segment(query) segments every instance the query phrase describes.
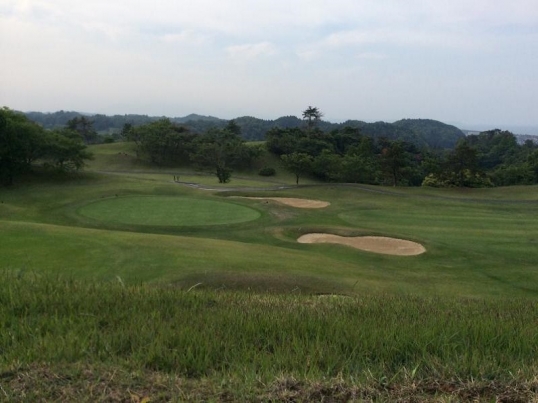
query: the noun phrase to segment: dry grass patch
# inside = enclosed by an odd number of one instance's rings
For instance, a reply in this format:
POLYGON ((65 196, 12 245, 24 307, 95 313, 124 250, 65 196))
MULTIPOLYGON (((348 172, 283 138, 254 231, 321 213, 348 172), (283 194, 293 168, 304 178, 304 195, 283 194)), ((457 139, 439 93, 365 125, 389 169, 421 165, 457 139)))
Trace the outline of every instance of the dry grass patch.
POLYGON ((298 379, 288 376, 281 376, 271 382, 251 381, 245 384, 244 380, 220 378, 186 379, 175 375, 149 371, 129 371, 120 367, 96 367, 80 364, 60 367, 37 365, 0 372, 0 401, 19 402, 37 401, 48 402, 130 402, 134 403, 149 402, 229 402, 240 401, 263 402, 311 402, 315 401, 338 402, 373 402, 382 401, 413 402, 536 402, 538 386, 537 380, 515 379, 500 381, 445 379, 422 379, 404 378, 390 384, 373 379, 357 382, 340 377, 316 380, 298 379))
POLYGON ((394 238, 375 236, 345 237, 333 234, 317 233, 311 233, 300 236, 297 241, 300 243, 332 243, 345 245, 369 252, 401 256, 409 256, 418 255, 427 251, 421 244, 411 241, 394 238))
POLYGON ((240 197, 243 198, 258 200, 270 200, 286 205, 293 207, 300 208, 309 208, 313 209, 320 208, 324 208, 330 205, 330 203, 325 201, 315 200, 296 198, 274 197, 240 197))

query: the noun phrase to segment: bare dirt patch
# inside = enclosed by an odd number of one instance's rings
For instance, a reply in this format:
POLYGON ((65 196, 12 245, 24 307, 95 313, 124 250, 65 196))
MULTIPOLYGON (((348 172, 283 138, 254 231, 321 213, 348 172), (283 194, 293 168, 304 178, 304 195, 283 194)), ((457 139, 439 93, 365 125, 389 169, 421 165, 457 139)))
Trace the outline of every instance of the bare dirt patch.
POLYGON ((421 244, 411 241, 393 238, 376 236, 345 237, 332 234, 316 233, 311 233, 300 236, 297 241, 300 243, 331 243, 342 244, 362 250, 376 253, 403 256, 409 256, 418 255, 427 251, 421 244))
POLYGON ((295 198, 275 197, 242 197, 244 198, 260 200, 270 200, 275 201, 279 203, 298 208, 324 208, 330 205, 330 203, 325 201, 304 199, 295 198))

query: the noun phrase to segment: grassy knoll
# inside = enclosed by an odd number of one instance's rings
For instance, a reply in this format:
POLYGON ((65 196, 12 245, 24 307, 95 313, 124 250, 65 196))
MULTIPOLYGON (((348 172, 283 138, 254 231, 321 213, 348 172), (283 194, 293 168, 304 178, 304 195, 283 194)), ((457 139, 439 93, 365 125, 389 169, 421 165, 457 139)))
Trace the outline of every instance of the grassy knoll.
POLYGON ((213 188, 207 190, 173 182, 174 172, 139 165, 127 143, 94 147, 98 153, 89 171, 72 177, 36 178, 0 192, 0 269, 5 270, 0 283, 0 396, 16 400, 120 400, 150 397, 154 400, 320 400, 325 397, 338 401, 359 400, 436 399, 529 401, 536 398, 538 286, 538 187, 524 187, 471 190, 388 188, 370 186, 309 184, 305 186, 277 188, 287 183, 279 173, 269 181, 247 172, 238 181, 223 185, 225 192, 213 189, 214 178, 181 167, 180 179, 213 188), (345 236, 376 235, 407 239, 423 244, 428 252, 411 257, 381 255, 332 244, 298 244, 295 239, 308 232, 327 232, 345 236), (272 201, 235 198, 229 196, 294 197, 330 201, 328 208, 308 210, 290 207, 272 201), (276 185, 275 190, 258 190, 276 185))

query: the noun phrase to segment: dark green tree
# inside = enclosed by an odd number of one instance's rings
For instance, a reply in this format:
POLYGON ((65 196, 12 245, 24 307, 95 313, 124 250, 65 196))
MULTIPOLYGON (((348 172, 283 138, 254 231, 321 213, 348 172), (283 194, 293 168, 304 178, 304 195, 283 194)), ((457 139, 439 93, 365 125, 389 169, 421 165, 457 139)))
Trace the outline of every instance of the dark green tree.
POLYGON ((68 129, 72 130, 78 133, 86 144, 93 144, 98 142, 98 135, 93 126, 93 121, 89 119, 84 116, 80 116, 69 120, 66 125, 68 129))
POLYGON ((4 185, 12 185, 15 177, 23 168, 24 164, 24 154, 20 140, 17 135, 17 129, 22 120, 16 113, 6 108, 0 109, 0 179, 4 185))
POLYGON ((43 155, 44 151, 44 130, 38 125, 28 120, 26 116, 20 113, 15 112, 7 108, 2 108, 0 111, 0 182, 6 185, 12 185, 16 176, 22 173, 30 170, 32 163, 43 155))
POLYGON ((379 184, 379 177, 381 177, 380 166, 375 145, 373 139, 366 137, 361 137, 356 144, 349 148, 348 152, 343 156, 342 167, 341 180, 345 182, 360 183, 375 184, 379 184))
POLYGON ((259 149, 247 146, 239 135, 226 129, 212 129, 206 133, 197 137, 191 157, 192 161, 201 169, 208 170, 217 176, 219 183, 226 183, 230 181, 233 168, 240 168, 250 164, 253 157, 254 158, 259 149))
POLYGON ((62 172, 75 171, 80 169, 84 166, 85 160, 92 159, 92 154, 88 151, 86 146, 75 131, 67 128, 56 130, 47 134, 46 138, 45 157, 52 162, 55 168, 62 172))
POLYGON ((3 184, 10 185, 14 183, 14 179, 20 174, 31 171, 37 161, 45 163, 50 163, 57 168, 63 170, 77 170, 83 166, 85 160, 91 158, 91 154, 87 151, 80 135, 75 131, 66 128, 53 131, 46 131, 40 126, 28 120, 25 115, 3 108, 0 112, 0 180, 3 184))
POLYGON ((294 153, 282 155, 281 159, 286 169, 292 172, 296 177, 296 184, 299 185, 299 181, 300 177, 311 172, 313 160, 311 156, 307 154, 294 152, 294 153))
POLYGON ((463 140, 459 142, 454 150, 448 154, 445 171, 451 176, 451 182, 458 187, 463 187, 470 186, 470 178, 474 176, 478 173, 478 165, 477 150, 469 145, 468 141, 463 140))
POLYGON ((340 180, 342 173, 342 157, 334 153, 328 149, 325 149, 317 156, 312 160, 312 174, 318 178, 322 180, 335 182, 340 180))
POLYGON ((272 153, 279 156, 297 151, 298 144, 299 140, 305 137, 307 135, 299 128, 274 128, 266 132, 266 148, 272 153))
POLYGON ((124 140, 129 140, 131 134, 134 128, 132 124, 130 123, 124 123, 122 128, 120 132, 120 138, 124 140))
POLYGON ((381 165, 384 173, 392 186, 397 186, 401 180, 405 175, 408 164, 406 152, 402 141, 386 141, 381 152, 381 165))
POLYGON ((528 167, 533 179, 534 183, 538 183, 538 149, 534 151, 528 156, 527 161, 528 167))
POLYGON ((235 120, 231 119, 233 120, 228 121, 227 125, 226 125, 225 129, 239 136, 241 135, 241 127, 237 124, 235 120))
POLYGON ((322 116, 323 118, 323 113, 316 107, 308 106, 308 108, 302 113, 303 119, 306 123, 308 129, 314 128, 321 120, 322 116))
POLYGON ((194 142, 197 137, 197 135, 188 131, 186 127, 174 123, 165 118, 134 128, 128 129, 127 134, 128 139, 135 142, 137 146, 137 155, 142 158, 146 158, 152 163, 159 165, 176 165, 190 162, 190 156, 194 150, 194 142))

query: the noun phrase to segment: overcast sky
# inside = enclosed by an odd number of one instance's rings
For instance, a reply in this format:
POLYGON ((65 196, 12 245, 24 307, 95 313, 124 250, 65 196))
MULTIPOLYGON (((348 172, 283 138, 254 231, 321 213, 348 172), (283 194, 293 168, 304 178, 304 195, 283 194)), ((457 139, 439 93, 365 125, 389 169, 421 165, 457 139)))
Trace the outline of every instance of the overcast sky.
POLYGON ((349 119, 394 121, 403 118, 431 118, 469 128, 478 125, 538 126, 538 0, 152 0, 0 0, 0 105, 24 111, 72 110, 111 114, 136 113, 154 115, 180 116, 196 113, 228 118, 248 115, 269 119, 285 115, 299 115, 308 105, 317 106, 323 111, 327 120, 338 121, 349 119))

